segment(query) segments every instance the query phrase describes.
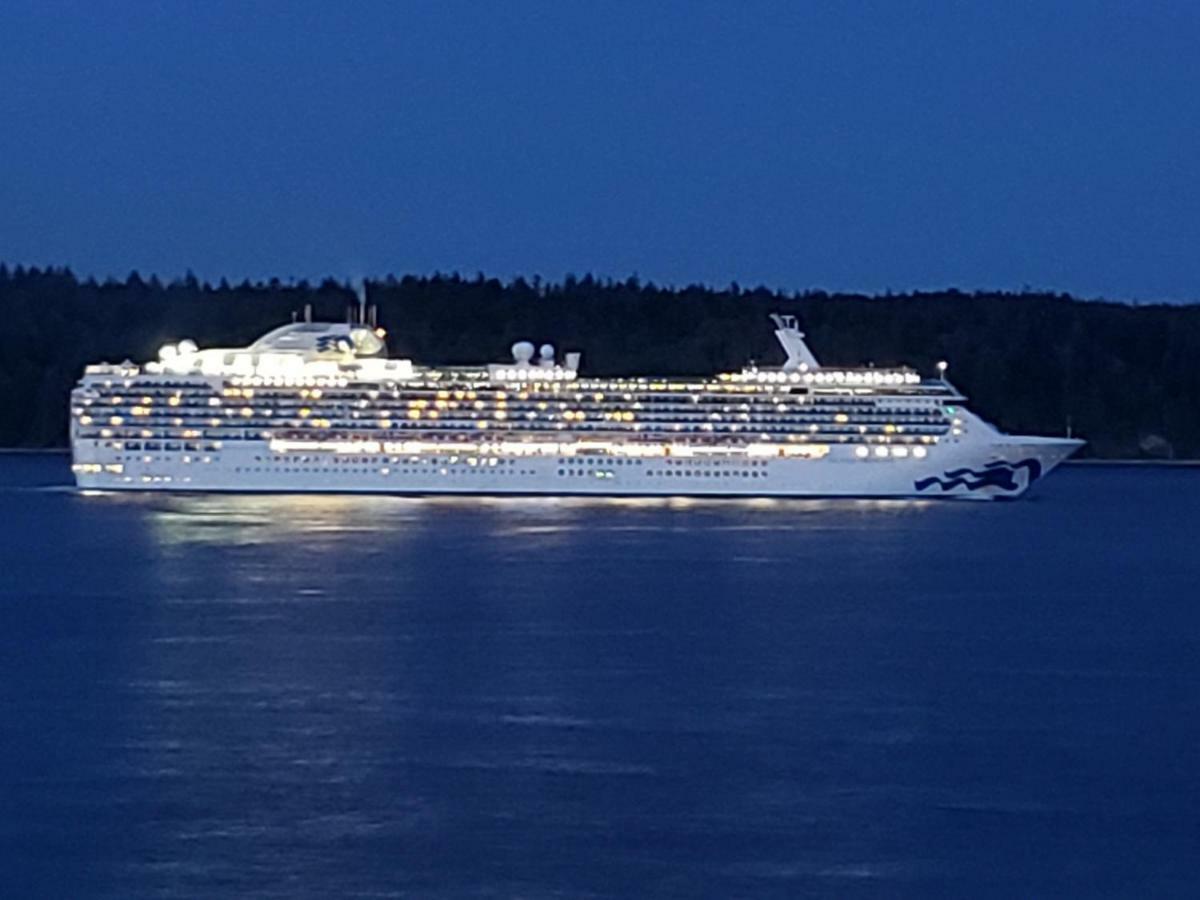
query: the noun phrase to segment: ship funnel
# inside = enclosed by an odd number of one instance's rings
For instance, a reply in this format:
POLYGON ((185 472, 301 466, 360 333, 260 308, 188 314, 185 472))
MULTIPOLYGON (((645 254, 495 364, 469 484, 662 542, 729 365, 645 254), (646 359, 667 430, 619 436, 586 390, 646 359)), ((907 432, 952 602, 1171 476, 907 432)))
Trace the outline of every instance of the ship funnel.
POLYGON ((783 367, 784 371, 818 369, 820 365, 804 341, 804 335, 799 329, 795 316, 776 314, 771 314, 771 318, 776 326, 775 334, 787 355, 787 359, 783 367))

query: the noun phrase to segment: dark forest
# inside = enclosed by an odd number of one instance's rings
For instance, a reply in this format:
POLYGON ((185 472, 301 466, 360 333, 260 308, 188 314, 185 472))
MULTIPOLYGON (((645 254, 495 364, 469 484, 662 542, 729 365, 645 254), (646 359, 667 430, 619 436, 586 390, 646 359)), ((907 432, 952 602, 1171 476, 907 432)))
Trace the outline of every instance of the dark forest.
MULTIPOLYGON (((563 350, 583 350, 583 372, 591 374, 708 374, 754 361, 767 365, 783 362, 766 314, 776 311, 798 314, 814 353, 826 365, 909 364, 930 375, 939 359, 950 361, 949 378, 969 396, 972 408, 1006 431, 1056 435, 1070 431, 1090 442, 1082 455, 1100 458, 1197 458, 1200 449, 1200 307, 1081 301, 1062 294, 941 291, 873 296, 812 291, 790 294, 759 288, 661 287, 632 278, 622 281, 569 277, 560 283, 437 275, 369 281, 366 291, 388 333, 389 352, 427 363, 502 361, 514 340, 550 341, 563 350)), ((354 289, 345 282, 206 284, 189 275, 167 283, 133 273, 123 281, 78 280, 68 269, 0 266, 0 446, 28 448, 65 446, 69 390, 87 362, 152 359, 161 344, 187 337, 203 345, 243 345, 312 304, 316 317, 342 319, 355 301, 354 289)))

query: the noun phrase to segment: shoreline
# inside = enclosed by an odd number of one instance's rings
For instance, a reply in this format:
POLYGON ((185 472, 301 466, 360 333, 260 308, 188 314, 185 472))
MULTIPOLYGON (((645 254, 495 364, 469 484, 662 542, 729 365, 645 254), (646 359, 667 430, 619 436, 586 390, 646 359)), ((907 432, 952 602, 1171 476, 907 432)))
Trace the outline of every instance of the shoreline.
MULTIPOLYGON (((1200 467, 1200 459, 1159 460, 1114 458, 1112 459, 1075 459, 1067 460, 1060 464, 1064 466, 1112 466, 1177 467, 1183 468, 1200 467)), ((0 456, 7 455, 70 454, 70 447, 31 448, 0 448, 0 456)))
POLYGON ((1138 459, 1114 458, 1112 459, 1092 459, 1066 460, 1059 465, 1082 466, 1139 466, 1162 467, 1200 467, 1200 459, 1156 460, 1149 459, 1145 460, 1138 459))

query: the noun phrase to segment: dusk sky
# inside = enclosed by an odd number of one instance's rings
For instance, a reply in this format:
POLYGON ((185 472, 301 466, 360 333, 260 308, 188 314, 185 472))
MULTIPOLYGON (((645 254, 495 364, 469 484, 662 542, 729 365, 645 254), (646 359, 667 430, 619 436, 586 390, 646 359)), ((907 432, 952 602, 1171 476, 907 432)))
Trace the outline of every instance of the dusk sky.
POLYGON ((1043 288, 1122 299, 1200 299, 1200 3, 881 3, 305 2, 7 3, 0 6, 0 261, 71 266, 78 274, 195 273, 206 278, 355 276, 447 271, 560 278, 567 272, 640 277, 669 285, 738 283, 788 289, 1043 288))

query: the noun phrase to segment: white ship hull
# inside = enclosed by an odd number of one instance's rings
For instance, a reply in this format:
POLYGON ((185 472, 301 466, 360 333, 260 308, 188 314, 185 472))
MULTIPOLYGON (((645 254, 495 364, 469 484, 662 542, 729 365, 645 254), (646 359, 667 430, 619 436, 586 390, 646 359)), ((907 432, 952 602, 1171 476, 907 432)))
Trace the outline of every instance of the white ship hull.
POLYGON ((560 364, 553 346, 516 342, 511 363, 435 368, 387 357, 383 330, 365 324, 313 322, 306 320, 279 327, 246 347, 198 349, 190 340, 163 347, 158 362, 89 365, 72 395, 71 434, 77 485, 92 490, 527 495, 938 498, 988 499, 1019 496, 1079 447, 1082 441, 1005 435, 962 406, 965 399, 944 377, 925 380, 909 368, 830 368, 819 366, 792 317, 773 315, 787 360, 779 370, 750 367, 709 377, 579 376, 579 353, 567 353, 560 364))
POLYGON ((716 454, 686 458, 610 459, 580 456, 467 457, 448 450, 443 455, 408 461, 332 452, 299 454, 273 452, 267 441, 248 441, 209 457, 146 458, 78 444, 74 448, 76 480, 81 489, 108 491, 238 492, 640 496, 941 498, 966 499, 1016 498, 1081 445, 1074 440, 996 435, 1000 440, 932 447, 924 458, 859 458, 850 446, 834 448, 821 459, 789 458, 754 459, 716 454))

